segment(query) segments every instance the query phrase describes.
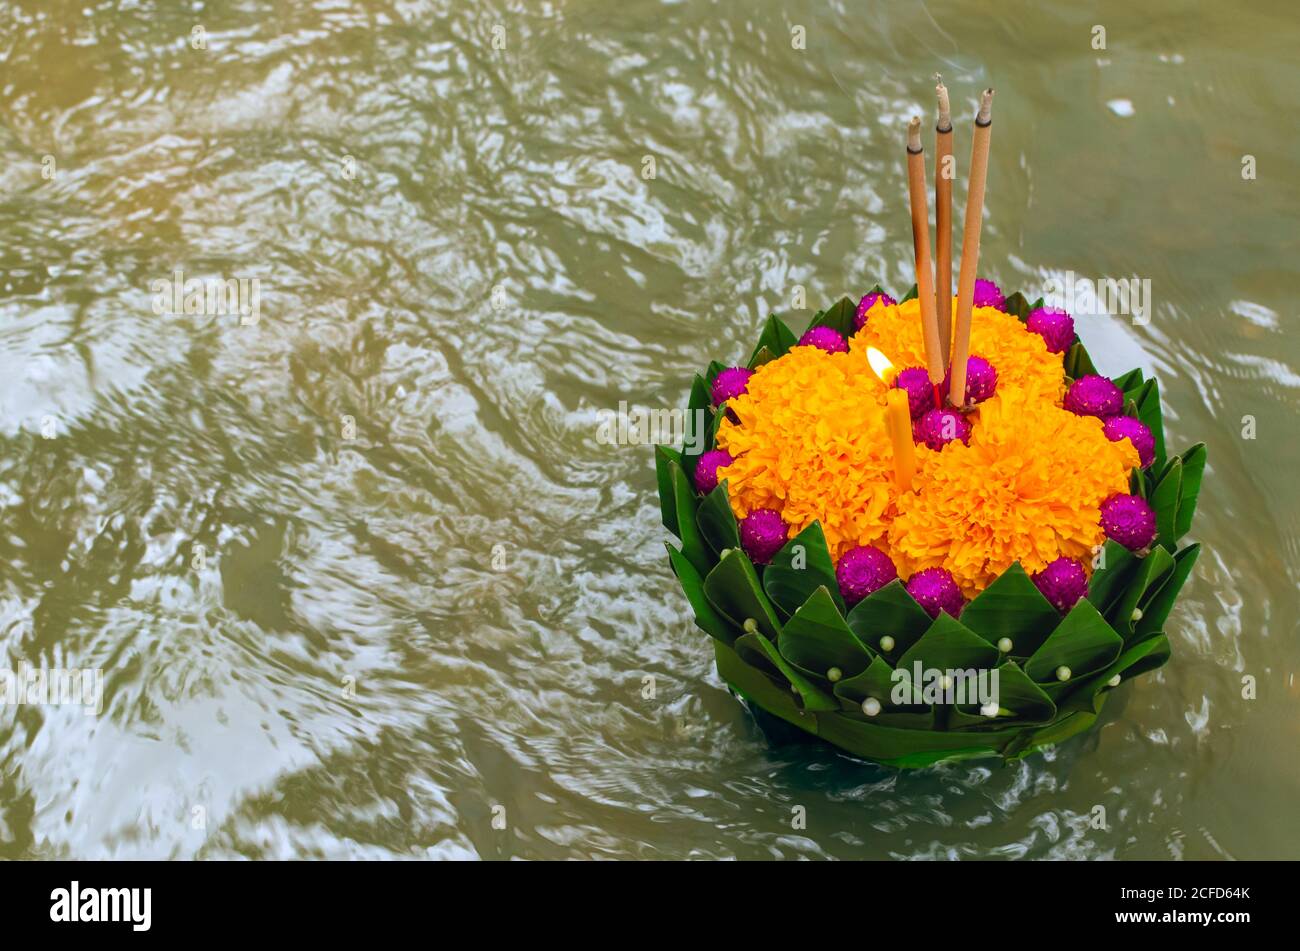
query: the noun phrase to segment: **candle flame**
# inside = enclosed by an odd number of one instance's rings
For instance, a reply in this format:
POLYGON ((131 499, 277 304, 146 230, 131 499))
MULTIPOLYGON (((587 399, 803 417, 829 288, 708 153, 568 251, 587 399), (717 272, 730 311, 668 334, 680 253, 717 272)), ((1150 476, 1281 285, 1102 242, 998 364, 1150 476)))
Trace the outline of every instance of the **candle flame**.
POLYGON ((868 347, 866 351, 867 360, 871 368, 880 380, 888 386, 893 384, 897 374, 891 361, 878 348, 868 347))

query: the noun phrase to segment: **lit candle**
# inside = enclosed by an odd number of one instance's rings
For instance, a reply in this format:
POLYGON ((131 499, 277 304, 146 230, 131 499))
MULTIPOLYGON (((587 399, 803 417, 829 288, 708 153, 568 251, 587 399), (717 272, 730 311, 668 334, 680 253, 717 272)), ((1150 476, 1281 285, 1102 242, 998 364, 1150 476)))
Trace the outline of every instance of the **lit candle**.
POLYGON ((895 478, 896 484, 900 491, 907 491, 911 489, 916 466, 909 401, 906 392, 897 388, 891 388, 887 393, 886 416, 886 425, 894 456, 895 478))
POLYGON ((867 360, 873 371, 889 389, 886 396, 886 407, 883 422, 891 444, 894 462, 896 484, 900 491, 909 491, 912 487, 916 466, 910 407, 907 392, 892 385, 898 373, 886 356, 875 347, 867 347, 867 360))

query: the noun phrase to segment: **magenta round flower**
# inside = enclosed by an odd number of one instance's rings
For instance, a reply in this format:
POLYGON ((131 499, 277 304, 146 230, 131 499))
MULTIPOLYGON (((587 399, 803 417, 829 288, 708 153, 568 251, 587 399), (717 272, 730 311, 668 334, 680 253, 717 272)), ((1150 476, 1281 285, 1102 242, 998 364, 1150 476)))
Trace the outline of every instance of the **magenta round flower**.
POLYGON ((1104 433, 1110 441, 1117 441, 1128 438, 1140 456, 1140 465, 1143 469, 1154 462, 1155 443, 1153 434, 1149 427, 1137 419, 1126 415, 1116 415, 1104 419, 1104 433))
MULTIPOLYGON (((997 372, 991 363, 979 356, 970 356, 967 362, 966 404, 981 402, 993 396, 997 385, 997 372)), ((947 398, 950 390, 951 382, 951 368, 949 368, 941 385, 942 394, 947 398)))
POLYGON ((1064 353, 1073 343, 1075 331, 1073 318, 1063 310, 1044 307, 1031 311, 1026 321, 1026 327, 1029 331, 1039 334, 1043 339, 1049 352, 1056 353, 1064 353))
POLYGON ((862 297, 857 308, 854 319, 855 331, 861 330, 867 320, 867 313, 877 301, 882 301, 888 306, 892 306, 897 303, 889 294, 874 292, 866 294, 862 297))
POLYGON ((1123 393, 1111 380, 1099 375, 1087 375, 1075 380, 1067 392, 1064 402, 1064 408, 1078 415, 1099 417, 1104 418, 1123 412, 1123 393))
POLYGON ((850 549, 842 556, 836 568, 836 577, 840 591, 847 605, 851 606, 898 577, 896 569, 890 558, 879 548, 872 546, 861 546, 850 549))
POLYGON ((1053 606, 1063 614, 1067 613, 1079 600, 1087 594, 1088 581, 1082 562, 1066 557, 1060 557, 1051 563, 1042 571, 1032 576, 1031 580, 1053 606))
POLYGON ((726 450, 712 450, 701 455, 694 471, 694 483, 698 492, 708 494, 719 484, 718 469, 726 467, 734 461, 732 456, 726 450))
POLYGON ((740 538, 743 549, 755 564, 768 564, 771 559, 785 544, 787 536, 787 527, 779 513, 771 509, 758 509, 749 513, 740 523, 740 538))
POLYGON ((753 371, 740 367, 732 367, 720 371, 713 381, 711 393, 713 405, 718 406, 723 402, 738 396, 746 392, 749 379, 753 375, 753 371))
POLYGON ((1005 303, 1005 297, 996 283, 983 279, 977 279, 974 286, 973 303, 974 307, 993 307, 1001 310, 1005 303))
POLYGON ((1107 537, 1133 551, 1137 551, 1148 547, 1156 537, 1157 530, 1155 513, 1151 506, 1141 497, 1128 494, 1114 494, 1101 503, 1100 510, 1100 524, 1107 537))
POLYGON ((923 443, 933 450, 941 450, 948 442, 958 439, 964 443, 968 442, 971 431, 971 425, 961 413, 946 408, 929 410, 913 425, 914 442, 923 443))
POLYGON ((912 367, 903 370, 898 374, 894 385, 907 392, 911 417, 917 419, 934 406, 933 386, 930 382, 927 369, 919 367, 912 367))
POLYGON ((950 572, 943 568, 930 568, 917 573, 907 582, 907 590, 932 618, 937 618, 941 611, 946 611, 955 618, 959 616, 964 606, 964 599, 959 588, 950 572))
POLYGON ((798 342, 798 346, 814 346, 829 353, 848 352, 848 346, 843 336, 832 328, 825 326, 815 326, 805 332, 798 342))

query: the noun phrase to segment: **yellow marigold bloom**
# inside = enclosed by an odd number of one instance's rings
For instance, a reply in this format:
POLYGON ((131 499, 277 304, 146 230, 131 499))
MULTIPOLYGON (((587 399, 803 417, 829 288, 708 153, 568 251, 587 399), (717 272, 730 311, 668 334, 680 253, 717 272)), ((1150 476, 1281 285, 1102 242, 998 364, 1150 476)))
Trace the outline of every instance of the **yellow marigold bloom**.
POLYGON ((884 537, 895 493, 892 456, 883 422, 884 386, 867 365, 864 351, 831 354, 811 346, 801 346, 757 369, 750 379, 746 393, 727 403, 741 424, 724 421, 718 430, 717 443, 736 459, 718 475, 727 479, 732 508, 739 519, 755 509, 772 508, 780 512, 794 534, 819 519, 834 556, 856 545, 875 543, 884 537))
POLYGON ((1077 416, 1060 408, 1065 382, 1060 357, 1048 352, 1042 340, 1012 316, 991 308, 974 309, 971 351, 992 362, 998 373, 997 393, 969 416, 973 429, 969 446, 955 441, 937 452, 918 445, 914 492, 899 493, 895 485, 892 451, 884 423, 885 387, 866 362, 867 346, 875 346, 889 357, 897 369, 925 365, 917 301, 894 306, 877 303, 847 352, 834 354, 803 345, 756 369, 745 393, 726 404, 739 422, 722 421, 716 442, 736 460, 718 474, 728 480, 731 505, 738 519, 761 507, 779 510, 793 535, 819 520, 835 561, 856 545, 876 544, 892 558, 904 579, 930 566, 948 568, 967 597, 973 597, 1017 559, 1032 574, 1062 555, 1090 562, 1092 549, 1105 539, 1099 524, 1099 504, 1112 493, 1128 491, 1130 469, 1138 465, 1138 454, 1129 441, 1110 442, 1097 418, 1077 416))
POLYGON ((1128 491, 1130 469, 1138 465, 1138 454, 1129 441, 1110 442, 1099 419, 1074 415, 1045 401, 1023 403, 1021 394, 1000 392, 978 408, 969 445, 950 443, 940 452, 918 448, 918 492, 900 496, 889 531, 890 553, 903 576, 931 567, 947 567, 967 597, 973 597, 1018 559, 1031 575, 1062 555, 1091 564, 1092 548, 1105 540, 1099 524, 1099 504, 1112 493, 1128 491))
MULTIPOLYGON (((1065 389, 1061 356, 1049 352, 1039 334, 1028 332, 1017 318, 991 307, 973 308, 970 342, 970 354, 988 359, 998 373, 998 390, 1024 390, 1027 397, 1047 399, 1060 405, 1065 389)), ((869 345, 885 353, 899 370, 914 366, 925 367, 926 361, 921 326, 919 300, 915 299, 893 306, 878 302, 869 312, 866 324, 849 342, 851 352, 864 352, 869 345)), ((951 312, 955 318, 955 298, 951 312)))

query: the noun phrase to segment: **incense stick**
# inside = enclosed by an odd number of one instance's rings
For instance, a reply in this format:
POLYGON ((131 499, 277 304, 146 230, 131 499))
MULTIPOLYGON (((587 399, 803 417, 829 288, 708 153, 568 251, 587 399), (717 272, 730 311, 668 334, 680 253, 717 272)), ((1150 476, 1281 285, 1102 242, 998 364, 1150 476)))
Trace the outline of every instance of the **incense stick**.
POLYGON ((991 130, 991 106, 993 89, 986 89, 983 93, 974 126, 967 202, 965 214, 958 287, 956 322, 954 332, 949 401, 959 408, 965 405, 965 395, 974 287, 977 271, 991 130))
POLYGON ((928 375, 932 384, 937 385, 943 380, 944 370, 939 344, 935 305, 933 268, 930 253, 924 158, 920 135, 920 117, 914 117, 908 127, 907 150, 908 179, 915 255, 917 294, 920 306, 928 375))
POLYGON ((953 309, 952 300, 952 177, 944 175, 945 168, 955 168, 953 157, 953 139, 948 92, 940 76, 936 74, 936 90, 939 114, 936 129, 936 174, 935 178, 936 222, 936 310, 941 361, 946 368, 950 364, 953 309))

